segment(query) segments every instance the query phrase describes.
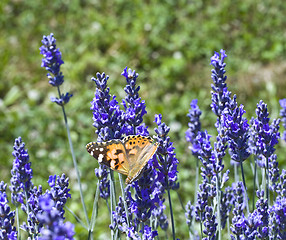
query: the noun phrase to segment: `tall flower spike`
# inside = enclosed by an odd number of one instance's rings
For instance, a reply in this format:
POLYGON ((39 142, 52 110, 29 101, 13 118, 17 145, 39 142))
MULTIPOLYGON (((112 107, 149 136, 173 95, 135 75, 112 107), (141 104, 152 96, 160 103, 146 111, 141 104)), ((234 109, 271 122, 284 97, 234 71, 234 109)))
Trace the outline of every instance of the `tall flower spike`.
POLYGON ((0 239, 18 240, 17 239, 17 232, 15 227, 13 226, 14 224, 15 211, 10 211, 10 208, 8 204, 8 201, 6 193, 6 188, 7 184, 5 184, 2 180, 0 183, 0 239))
POLYGON ((211 92, 212 96, 212 102, 211 107, 213 112, 219 117, 220 117, 224 110, 226 106, 226 103, 230 101, 230 94, 231 94, 227 89, 227 85, 225 82, 227 78, 228 77, 224 75, 226 71, 225 70, 226 63, 224 63, 224 60, 227 56, 224 50, 222 49, 221 48, 220 53, 215 52, 214 56, 211 57, 211 63, 209 64, 213 65, 214 69, 212 69, 212 74, 211 78, 212 78, 214 84, 211 85, 213 91, 211 92))
POLYGON ((13 162, 13 166, 11 172, 12 177, 11 178, 10 182, 11 182, 10 188, 9 186, 11 192, 12 202, 14 205, 18 205, 19 203, 24 204, 24 200, 25 196, 29 197, 30 195, 30 190, 32 189, 33 185, 31 180, 33 176, 33 172, 31 168, 31 163, 29 159, 28 151, 25 148, 25 143, 23 142, 22 141, 21 137, 15 139, 14 148, 13 146, 14 150, 12 153, 13 157, 15 158, 13 162))
POLYGON ((189 112, 187 115, 188 116, 190 120, 188 124, 188 129, 186 132, 186 140, 191 143, 191 146, 189 148, 191 149, 192 153, 194 156, 198 156, 198 151, 200 150, 196 148, 197 144, 195 140, 196 140, 196 137, 201 130, 200 116, 201 114, 202 113, 197 104, 198 100, 196 99, 195 99, 190 103, 190 107, 189 112))
POLYGON ((64 216, 65 210, 64 212, 64 207, 66 203, 68 198, 71 198, 71 194, 69 193, 70 189, 68 188, 69 184, 69 179, 68 177, 66 178, 65 174, 62 174, 62 176, 52 175, 49 178, 48 183, 51 188, 52 189, 46 192, 54 202, 55 203, 55 207, 59 212, 60 216, 64 219, 65 219, 64 216))
POLYGON ((278 197, 275 202, 273 206, 269 209, 269 239, 286 239, 286 198, 284 197, 285 198, 278 197))
POLYGON ((161 183, 165 189, 177 189, 179 186, 177 182, 177 166, 179 162, 175 155, 173 144, 174 143, 170 141, 170 137, 166 135, 169 133, 170 129, 165 123, 162 123, 162 117, 159 113, 159 115, 155 115, 155 121, 154 121, 158 126, 158 127, 154 129, 157 134, 155 137, 159 144, 159 146, 157 152, 158 162, 157 166, 156 166, 159 171, 158 172, 158 178, 161 183))
POLYGON ((58 239, 73 240, 74 230, 74 226, 70 222, 66 222, 64 223, 62 218, 60 216, 60 212, 56 209, 54 201, 51 199, 49 195, 45 195, 41 197, 40 196, 39 203, 40 207, 42 210, 42 212, 37 214, 37 217, 39 220, 44 226, 41 231, 41 236, 37 239, 41 240, 54 239, 58 239))
POLYGON ((122 123, 122 112, 119 108, 119 106, 115 96, 111 96, 109 93, 109 87, 107 87, 107 83, 109 76, 104 74, 96 73, 97 78, 90 79, 95 82, 96 86, 96 90, 94 99, 91 103, 91 108, 90 108, 93 112, 93 121, 94 121, 93 125, 96 129, 95 133, 99 135, 97 141, 107 141, 111 139, 119 139, 121 136, 122 126, 121 121, 122 123))
POLYGON ((125 110, 125 115, 124 119, 126 124, 125 125, 125 130, 126 135, 137 134, 139 134, 145 136, 149 135, 147 128, 144 124, 142 124, 143 120, 143 116, 147 113, 146 108, 145 101, 140 99, 139 94, 140 86, 136 86, 136 82, 139 75, 139 74, 135 72, 136 71, 129 68, 127 71, 127 66, 123 71, 121 75, 125 77, 126 79, 127 84, 125 88, 124 89, 127 94, 127 95, 123 101, 123 105, 125 110))
POLYGON ((51 97, 51 101, 54 102, 59 105, 62 106, 69 102, 70 98, 74 95, 68 93, 64 94, 60 94, 59 86, 63 84, 64 80, 64 76, 60 70, 61 65, 64 63, 62 59, 62 55, 60 51, 56 46, 56 40, 52 32, 51 34, 47 36, 43 36, 42 43, 43 44, 40 48, 40 54, 42 54, 43 55, 41 67, 43 67, 48 71, 47 76, 51 85, 58 88, 59 94, 59 98, 57 97, 51 97))
MULTIPOLYGON (((95 82, 96 86, 96 90, 95 95, 91 104, 91 108, 90 108, 93 112, 93 125, 96 129, 95 131, 98 136, 97 141, 107 141, 113 139, 118 139, 121 137, 122 129, 122 112, 119 108, 119 106, 115 96, 111 96, 109 93, 109 87, 107 87, 107 83, 109 76, 104 74, 96 73, 97 78, 90 79, 95 82)), ((110 193, 109 189, 110 189, 108 177, 108 171, 107 167, 103 165, 99 165, 99 170, 95 172, 96 176, 100 178, 100 196, 106 199, 108 198, 110 193)))
POLYGON ((244 205, 244 192, 243 183, 241 182, 237 182, 235 185, 234 183, 232 189, 233 187, 234 203, 233 216, 232 221, 232 225, 230 228, 234 235, 231 235, 231 239, 241 239, 241 234, 242 236, 244 228, 245 226, 241 223, 244 223, 244 219, 245 219, 243 211, 244 205))
POLYGON ((248 131, 249 133, 249 126, 247 122, 247 119, 243 117, 245 110, 243 109, 243 105, 239 106, 241 107, 236 108, 232 111, 231 111, 227 114, 223 113, 222 118, 222 123, 225 129, 229 144, 229 150, 231 157, 232 160, 236 162, 242 162, 247 159, 250 155, 249 147, 248 142, 249 136, 248 131))
POLYGON ((51 34, 47 36, 43 36, 42 43, 43 44, 40 48, 40 54, 42 54, 43 55, 41 68, 42 67, 44 67, 47 71, 51 72, 47 74, 47 75, 49 79, 49 83, 53 86, 57 86, 61 85, 64 81, 62 73, 60 71, 60 66, 64 63, 62 59, 62 55, 59 49, 56 48, 56 40, 52 32, 51 34), (50 75, 52 74, 53 76, 50 75))
POLYGON ((286 140, 286 130, 285 132, 286 128, 286 98, 284 99, 279 100, 279 102, 281 107, 280 114, 282 123, 284 130, 282 138, 285 142, 286 140))

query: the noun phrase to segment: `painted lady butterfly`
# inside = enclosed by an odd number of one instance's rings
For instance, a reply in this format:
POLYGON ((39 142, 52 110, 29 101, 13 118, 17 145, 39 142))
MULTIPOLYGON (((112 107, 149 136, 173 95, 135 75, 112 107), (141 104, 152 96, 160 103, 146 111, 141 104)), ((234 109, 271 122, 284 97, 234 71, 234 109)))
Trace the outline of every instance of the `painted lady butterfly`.
POLYGON ((127 176, 126 180, 126 184, 129 184, 138 179, 139 179, 145 166, 150 158, 154 155, 158 147, 158 143, 154 143, 153 138, 139 135, 131 135, 126 137, 122 140, 116 139, 111 140, 107 142, 91 142, 86 145, 86 149, 99 163, 103 164, 112 169, 127 176))

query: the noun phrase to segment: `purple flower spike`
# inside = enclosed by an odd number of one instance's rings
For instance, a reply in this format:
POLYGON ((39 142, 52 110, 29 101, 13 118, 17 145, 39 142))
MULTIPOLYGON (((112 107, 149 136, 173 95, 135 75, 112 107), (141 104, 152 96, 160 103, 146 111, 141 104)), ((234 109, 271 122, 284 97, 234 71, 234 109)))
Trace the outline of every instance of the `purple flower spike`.
POLYGON ((61 72, 60 71, 60 67, 64 62, 63 63, 61 52, 56 47, 56 40, 52 32, 49 36, 43 36, 42 44, 43 44, 40 48, 40 52, 43 56, 42 61, 42 65, 40 65, 46 69, 46 70, 50 72, 47 75, 49 79, 49 83, 53 86, 59 86, 64 82, 64 78, 61 72))
MULTIPOLYGON (((107 83, 109 76, 104 74, 97 73, 95 79, 94 76, 91 80, 95 82, 96 88, 95 96, 91 104, 91 108, 90 108, 93 112, 93 125, 96 129, 95 131, 98 136, 97 141, 107 141, 113 139, 117 139, 121 138, 122 130, 122 124, 123 114, 119 107, 116 97, 109 94, 109 87, 107 87, 107 83)), ((109 198, 110 193, 109 189, 110 189, 108 176, 109 172, 108 167, 100 165, 99 170, 95 170, 95 174, 100 180, 100 196, 105 199, 109 198)))
POLYGON ((147 113, 146 108, 145 101, 140 99, 139 94, 140 86, 136 86, 136 82, 139 75, 139 74, 135 72, 135 70, 132 71, 129 67, 128 71, 126 66, 121 75, 125 77, 126 79, 127 84, 125 88, 124 89, 127 95, 123 101, 123 105, 125 110, 125 118, 124 116, 125 124, 125 130, 126 135, 139 134, 140 130, 140 134, 145 136, 149 135, 148 132, 147 128, 143 123, 142 125, 143 120, 143 116, 147 113))
POLYGON ((211 78, 212 78, 214 84, 211 85, 213 91, 211 92, 212 96, 212 102, 211 107, 213 112, 219 117, 220 117, 224 110, 228 102, 232 101, 230 97, 231 93, 227 90, 227 84, 224 82, 227 80, 227 76, 224 75, 226 71, 225 70, 226 63, 224 63, 224 59, 228 56, 225 53, 225 52, 222 48, 220 52, 221 56, 216 51, 213 57, 211 57, 211 63, 209 64, 213 65, 214 69, 212 69, 212 74, 211 78))
POLYGON ((113 139, 119 139, 121 136, 121 132, 122 112, 119 108, 119 106, 115 96, 111 96, 109 93, 109 87, 107 87, 107 83, 109 76, 104 74, 96 73, 97 78, 92 78, 96 85, 96 91, 95 96, 91 104, 92 105, 90 109, 93 111, 93 121, 94 121, 93 125, 96 129, 95 133, 99 135, 97 141, 107 141, 113 139))
POLYGON ((241 239, 241 234, 242 236, 245 226, 245 219, 243 211, 244 207, 244 189, 243 184, 242 182, 238 182, 235 184, 233 184, 232 190, 233 188, 234 202, 234 207, 233 212, 232 225, 230 228, 234 235, 231 235, 231 238, 234 239, 241 239))
POLYGON ((60 216, 64 219, 64 215, 65 211, 64 212, 64 207, 66 203, 68 198, 71 198, 71 194, 69 193, 70 189, 68 188, 69 184, 69 180, 68 176, 66 179, 65 174, 62 174, 61 178, 60 176, 53 175, 55 176, 50 176, 48 182, 51 188, 51 190, 47 191, 46 194, 48 194, 53 201, 54 201, 56 209, 59 211, 60 216))
POLYGON ((158 127, 154 129, 157 134, 157 136, 155 137, 159 144, 158 150, 157 151, 158 163, 156 167, 159 171, 158 172, 158 178, 161 183, 165 189, 174 189, 178 188, 177 177, 177 166, 179 162, 176 157, 174 151, 173 142, 170 141, 170 137, 166 135, 168 134, 170 129, 166 124, 161 122, 163 116, 159 115, 155 115, 155 121, 154 121, 158 126, 158 127))
POLYGON ((21 137, 15 139, 14 147, 14 150, 12 154, 15 159, 14 159, 13 163, 13 167, 11 171, 12 176, 10 181, 11 183, 10 187, 9 187, 11 192, 12 202, 14 205, 18 205, 19 203, 24 204, 24 197, 26 193, 28 198, 29 197, 31 188, 33 187, 32 181, 31 180, 33 176, 33 172, 31 168, 31 163, 29 159, 28 151, 25 148, 25 143, 23 142, 22 141, 21 137))
POLYGON ((196 148, 197 144, 195 140, 196 140, 196 137, 201 130, 201 126, 200 119, 201 112, 197 104, 198 101, 199 100, 195 99, 191 101, 189 113, 187 116, 188 116, 190 120, 188 124, 188 129, 186 132, 186 140, 191 143, 191 146, 189 147, 192 151, 192 153, 194 156, 198 156, 198 150, 200 150, 196 148))
POLYGON ((17 239, 17 232, 15 227, 13 226, 14 224, 15 211, 10 211, 10 208, 8 204, 8 201, 6 193, 6 188, 7 184, 5 184, 2 180, 0 183, 0 239, 4 239, 15 240, 17 239))
POLYGON ((284 196, 283 198, 279 197, 278 197, 275 202, 273 206, 269 209, 269 239, 286 239, 286 199, 284 196))
POLYGON ((74 230, 74 226, 70 222, 66 222, 64 223, 60 213, 57 209, 55 205, 56 203, 50 198, 49 194, 45 194, 45 195, 39 198, 39 205, 42 211, 36 215, 40 223, 44 226, 41 230, 41 236, 37 238, 40 240, 57 239, 69 240, 73 240, 74 230))
POLYGON ((249 126, 247 122, 247 119, 243 117, 245 110, 243 109, 243 105, 241 105, 241 106, 232 110, 232 112, 230 109, 228 114, 223 113, 222 118, 222 124, 226 130, 226 134, 228 139, 229 145, 229 150, 231 157, 232 160, 238 162, 242 162, 247 159, 250 155, 249 147, 248 142, 249 136, 248 132, 249 130, 249 126))

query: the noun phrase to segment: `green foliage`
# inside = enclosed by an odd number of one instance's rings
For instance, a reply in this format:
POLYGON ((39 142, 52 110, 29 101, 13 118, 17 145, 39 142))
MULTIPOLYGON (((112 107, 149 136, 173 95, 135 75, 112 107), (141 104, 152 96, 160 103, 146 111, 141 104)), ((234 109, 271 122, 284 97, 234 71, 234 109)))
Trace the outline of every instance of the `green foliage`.
MULTIPOLYGON (((171 126, 171 133, 180 162, 179 171, 183 189, 182 196, 184 202, 190 199, 194 190, 188 180, 195 175, 194 168, 184 137, 187 126, 186 114, 191 100, 198 97, 200 107, 203 111, 202 120, 204 129, 214 125, 215 117, 210 111, 210 69, 208 62, 214 50, 225 49, 229 57, 227 68, 230 78, 227 82, 230 90, 238 95, 238 102, 244 105, 249 117, 253 115, 257 102, 261 99, 268 103, 273 117, 277 118, 279 110, 278 99, 285 97, 286 84, 283 77, 285 73, 285 1, 230 1, 192 1, 186 0, 170 1, 138 1, 110 0, 104 1, 94 0, 88 1, 66 0, 44 1, 3 0, 0 4, 0 57, 1 61, 0 74, 0 138, 1 164, 0 174, 5 181, 9 182, 12 159, 11 153, 14 139, 20 135, 28 147, 35 178, 33 183, 45 185, 49 175, 65 172, 76 186, 76 180, 73 168, 60 108, 50 102, 50 96, 56 96, 56 90, 50 86, 45 76, 46 71, 40 67, 41 59, 39 49, 42 36, 53 32, 57 40, 57 46, 61 49, 65 63, 62 68, 65 78, 64 91, 72 92, 74 96, 66 108, 77 158, 82 175, 88 208, 91 209, 96 180, 93 170, 97 165, 85 151, 85 144, 95 138, 90 107, 90 102, 94 95, 94 86, 90 79, 97 72, 106 72, 110 77, 109 86, 120 102, 124 95, 124 79, 120 74, 125 66, 130 67, 138 72, 142 99, 146 100, 148 114, 145 121, 153 135, 154 113, 162 113, 164 121, 171 126)), ((73 200, 70 207, 76 212, 81 210, 77 187, 71 189, 73 200)), ((108 228, 108 222, 98 222, 96 231, 102 235, 108 228)), ((178 232, 186 232, 186 226, 180 227, 177 222, 178 232)), ((182 214, 176 221, 184 222, 182 214)), ((99 211, 99 219, 104 213, 99 211)), ((185 235, 178 235, 184 240, 185 235)))

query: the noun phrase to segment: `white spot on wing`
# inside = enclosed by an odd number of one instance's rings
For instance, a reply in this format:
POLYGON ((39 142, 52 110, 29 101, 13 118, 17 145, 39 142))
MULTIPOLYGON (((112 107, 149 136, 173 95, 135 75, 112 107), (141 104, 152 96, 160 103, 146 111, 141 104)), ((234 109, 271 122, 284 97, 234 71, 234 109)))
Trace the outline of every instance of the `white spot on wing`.
POLYGON ((101 163, 103 160, 104 155, 103 154, 99 154, 98 161, 99 162, 101 163))
POLYGON ((102 148, 98 149, 102 152, 104 149, 105 148, 102 148))

